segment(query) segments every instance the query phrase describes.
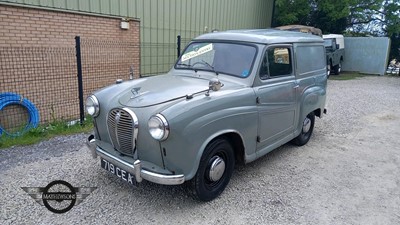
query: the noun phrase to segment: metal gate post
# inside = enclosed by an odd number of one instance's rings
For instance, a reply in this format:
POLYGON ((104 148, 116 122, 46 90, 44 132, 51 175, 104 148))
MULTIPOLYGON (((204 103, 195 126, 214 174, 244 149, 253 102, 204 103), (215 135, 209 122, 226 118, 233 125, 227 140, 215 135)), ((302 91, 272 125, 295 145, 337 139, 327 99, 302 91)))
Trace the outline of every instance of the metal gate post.
POLYGON ((80 119, 80 124, 83 125, 84 119, 84 113, 83 94, 83 86, 82 75, 81 48, 81 43, 80 36, 76 36, 75 38, 76 46, 76 50, 77 68, 78 85, 79 101, 80 119))
POLYGON ((177 38, 177 56, 179 59, 179 57, 181 53, 181 35, 178 35, 177 38))

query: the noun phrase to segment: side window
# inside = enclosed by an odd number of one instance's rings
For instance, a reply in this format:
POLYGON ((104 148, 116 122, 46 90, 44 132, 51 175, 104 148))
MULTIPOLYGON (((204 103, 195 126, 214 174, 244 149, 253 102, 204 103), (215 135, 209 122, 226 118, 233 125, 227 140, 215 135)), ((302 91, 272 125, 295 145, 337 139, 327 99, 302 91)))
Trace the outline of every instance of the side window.
POLYGON ((313 72, 326 69, 325 50, 324 46, 320 45, 307 45, 305 46, 298 46, 296 49, 296 55, 298 56, 302 56, 296 58, 297 66, 298 75, 303 76, 313 72))
POLYGON ((292 73, 292 68, 291 49, 289 48, 276 47, 274 48, 269 48, 265 54, 262 63, 260 71, 260 79, 264 80, 265 79, 284 76, 291 75, 292 73))

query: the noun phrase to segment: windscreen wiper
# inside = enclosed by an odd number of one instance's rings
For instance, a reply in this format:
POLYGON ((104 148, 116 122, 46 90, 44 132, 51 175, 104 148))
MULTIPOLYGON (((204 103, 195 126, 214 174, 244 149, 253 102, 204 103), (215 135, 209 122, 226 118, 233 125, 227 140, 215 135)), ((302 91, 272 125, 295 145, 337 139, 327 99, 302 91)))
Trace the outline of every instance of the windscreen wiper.
POLYGON ((182 63, 178 63, 175 65, 180 66, 187 66, 185 67, 191 68, 192 66, 188 64, 182 63))
POLYGON ((218 77, 219 73, 215 70, 214 66, 210 65, 209 63, 204 60, 202 60, 202 64, 203 63, 212 69, 212 70, 218 77))

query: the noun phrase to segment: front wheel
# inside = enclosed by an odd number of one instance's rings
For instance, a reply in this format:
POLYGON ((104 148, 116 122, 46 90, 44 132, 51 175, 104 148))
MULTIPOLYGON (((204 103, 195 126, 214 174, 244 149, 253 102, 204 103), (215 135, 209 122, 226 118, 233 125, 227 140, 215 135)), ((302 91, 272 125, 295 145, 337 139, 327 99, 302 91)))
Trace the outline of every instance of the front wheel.
POLYGON ((223 139, 216 139, 209 144, 206 148, 201 158, 198 170, 194 178, 190 181, 191 185, 191 190, 195 198, 202 201, 209 201, 214 199, 220 195, 223 191, 229 182, 233 172, 234 168, 235 160, 234 153, 233 149, 231 145, 227 140, 223 139))
POLYGON ((312 134, 315 120, 315 117, 314 112, 312 112, 308 114, 303 121, 302 129, 300 133, 297 137, 292 140, 292 143, 296 145, 301 146, 305 145, 310 139, 312 134))

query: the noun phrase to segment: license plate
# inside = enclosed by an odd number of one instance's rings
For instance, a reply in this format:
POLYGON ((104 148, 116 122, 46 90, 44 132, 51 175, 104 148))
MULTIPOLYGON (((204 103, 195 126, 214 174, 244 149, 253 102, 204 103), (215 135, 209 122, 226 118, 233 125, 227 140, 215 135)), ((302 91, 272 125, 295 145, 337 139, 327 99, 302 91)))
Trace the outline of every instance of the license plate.
POLYGON ((101 159, 101 167, 114 175, 127 182, 133 185, 136 185, 136 180, 133 174, 132 174, 125 170, 120 168, 112 163, 102 158, 101 159))

